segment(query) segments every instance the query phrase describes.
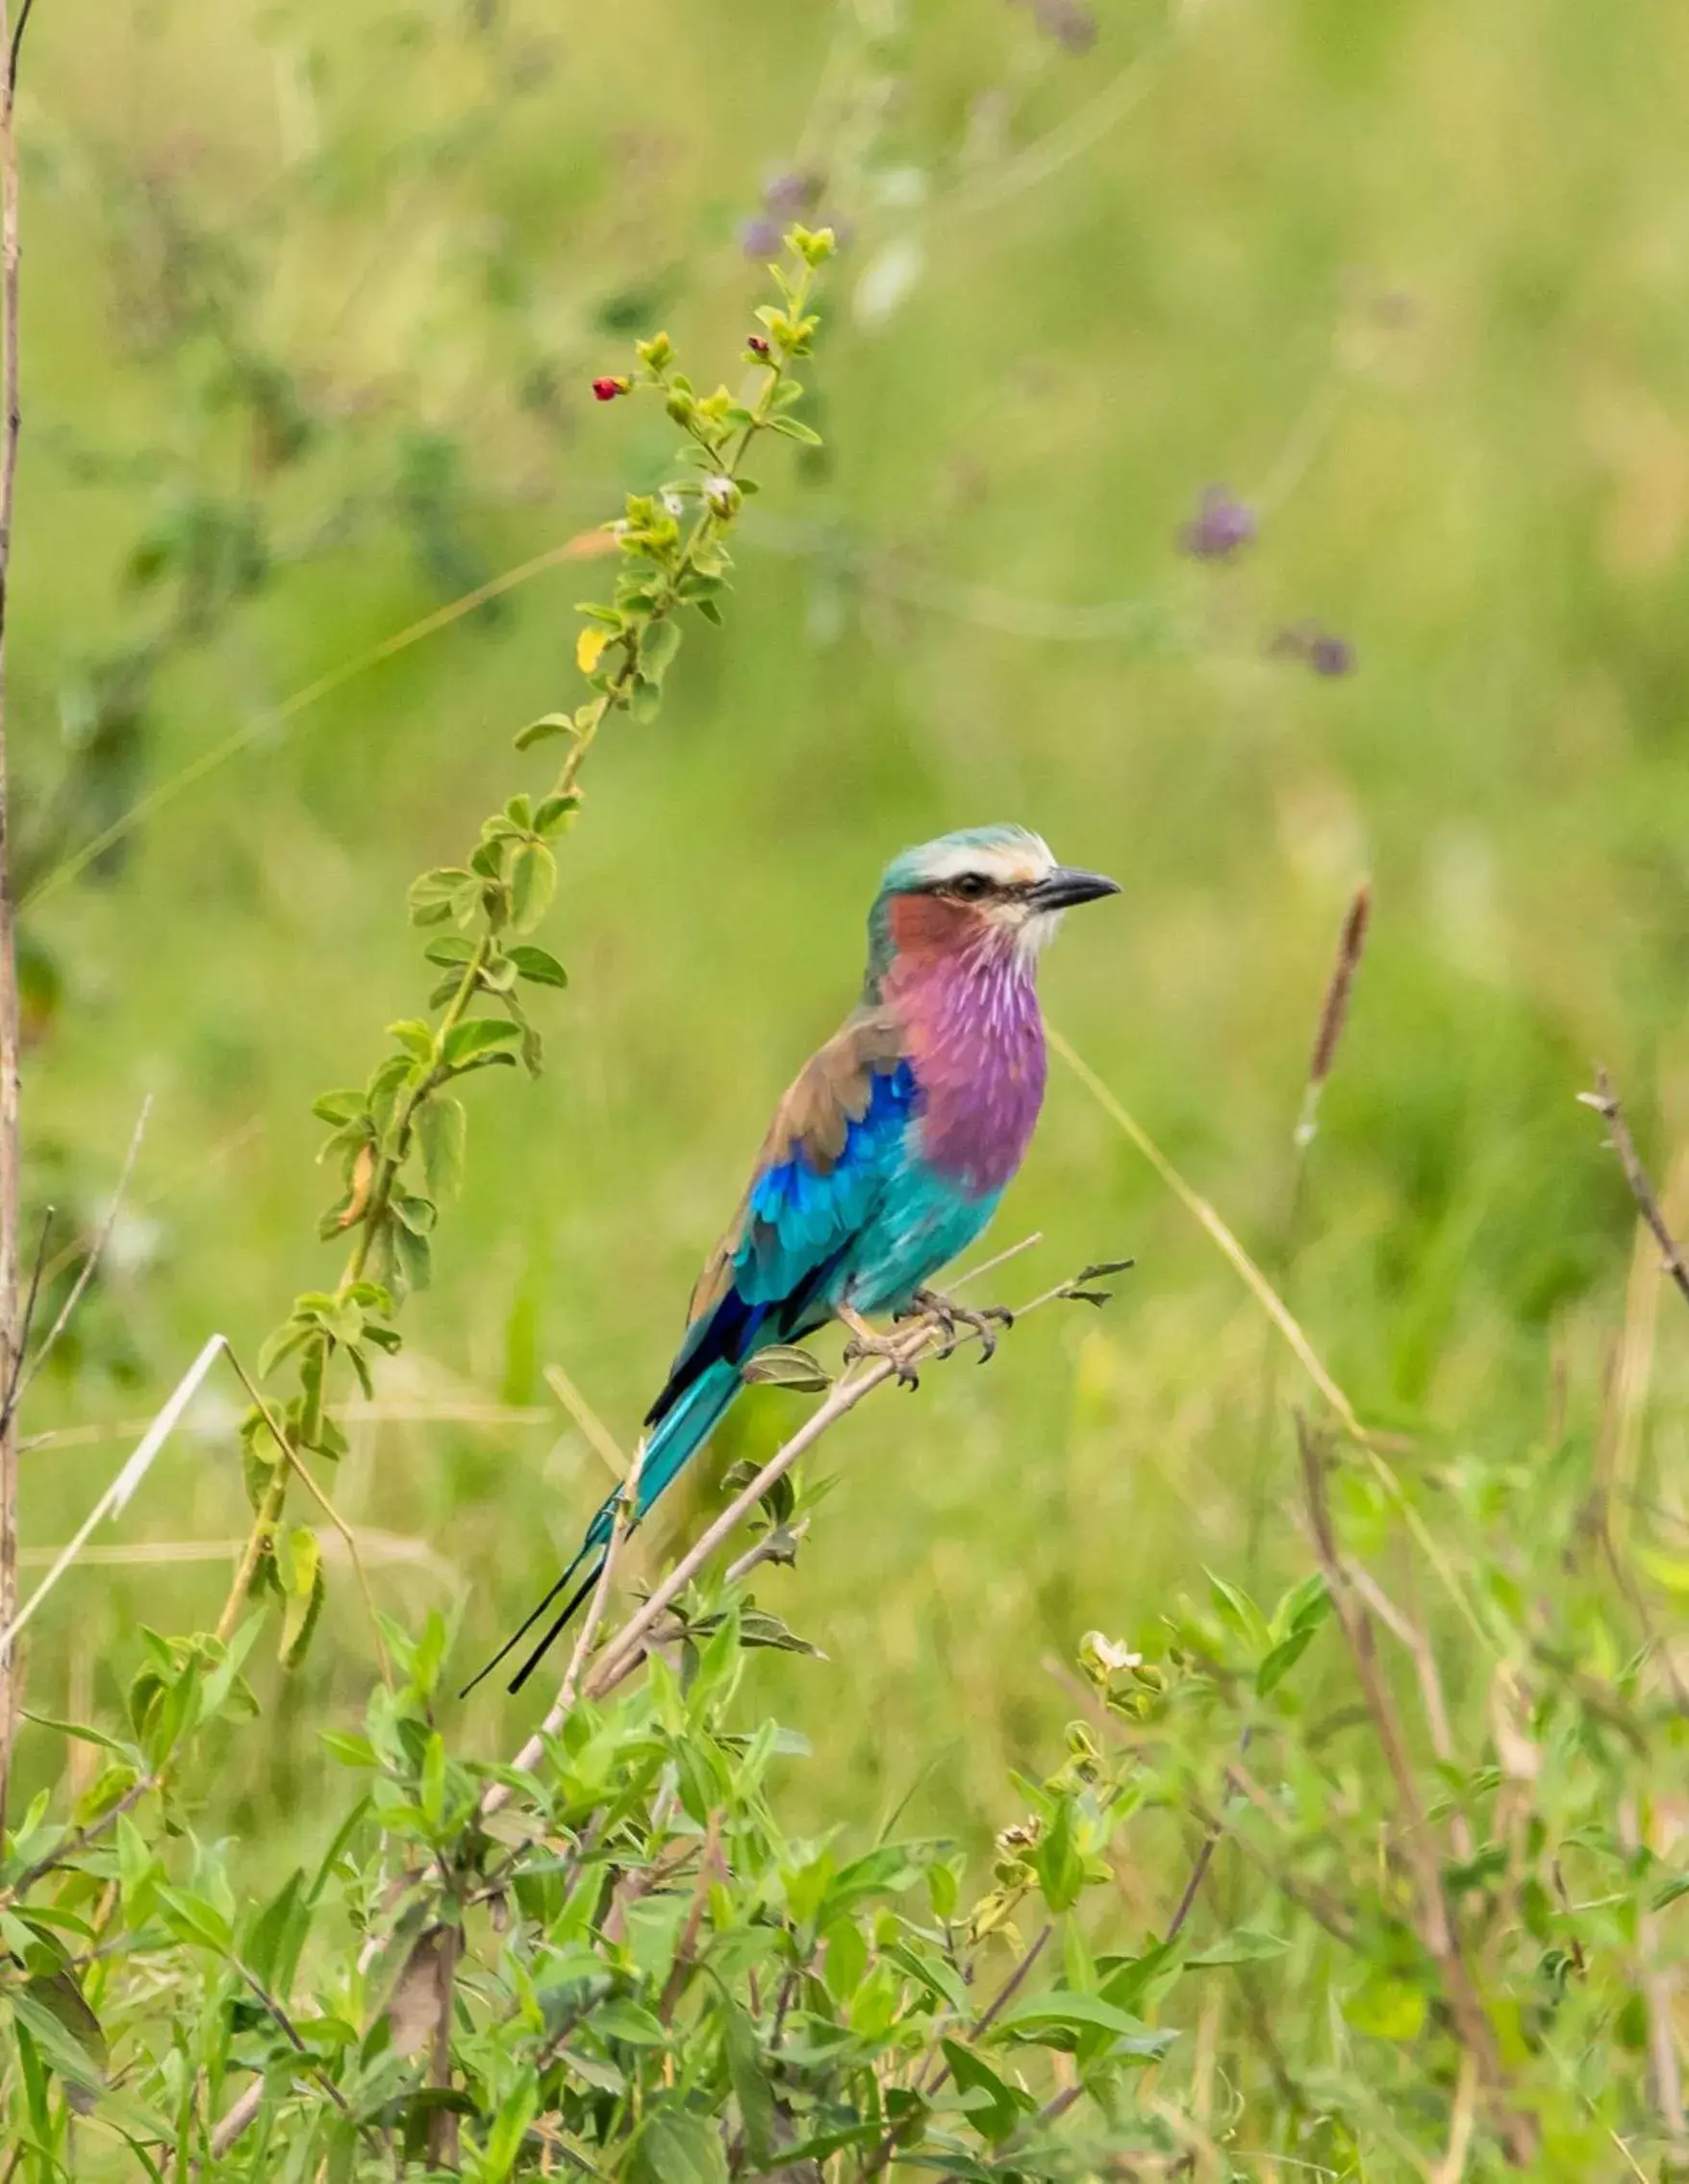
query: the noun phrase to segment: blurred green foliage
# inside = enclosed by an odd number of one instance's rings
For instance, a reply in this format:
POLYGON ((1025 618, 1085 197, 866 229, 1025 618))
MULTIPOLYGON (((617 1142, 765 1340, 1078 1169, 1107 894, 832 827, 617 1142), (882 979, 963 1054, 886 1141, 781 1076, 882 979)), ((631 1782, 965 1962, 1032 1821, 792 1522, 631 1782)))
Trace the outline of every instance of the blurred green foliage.
MULTIPOLYGON (((1427 1507, 1467 1511, 1517 1590, 1550 1595, 1592 1475, 1654 1573, 1681 1567, 1684 1346, 1629 1257, 1630 1210, 1576 1093, 1597 1054, 1614 1066, 1666 1175, 1684 1119, 1689 810, 1679 726, 1689 479, 1679 237, 1687 47, 1662 0, 1611 16, 1571 5, 1109 5, 1094 14, 970 0, 797 11, 637 0, 566 19, 540 6, 148 5, 110 10, 97 52, 69 13, 41 7, 24 60, 25 384, 11 699, 21 781, 33 1194, 92 1228, 146 1092, 154 1115, 101 1278, 27 1419, 25 1550, 62 1543, 211 1326, 251 1354, 290 1294, 334 1278, 333 1246, 314 1245, 313 1096, 366 1073, 416 985, 403 889, 512 790, 511 730, 557 702, 586 572, 551 569, 291 712, 288 701, 431 613, 575 535, 664 474, 673 428, 589 390, 659 323, 690 353, 736 354, 764 281, 742 230, 794 213, 839 226, 819 423, 745 522, 735 626, 694 635, 659 719, 606 740, 544 936, 569 965, 542 1080, 470 1087, 472 1165, 454 1237, 339 1471, 344 1513, 388 1544, 375 1582, 401 1621, 458 1601, 476 1651, 548 1578, 605 1483, 556 1369, 625 1441, 665 1367, 694 1266, 730 1208, 772 1098, 855 990, 865 904, 890 852, 948 826, 1012 816, 1128 883, 1120 919, 1069 937, 1046 968, 1049 1013, 1272 1268, 1362 1416, 1412 1441, 1398 1462, 1427 1507), (1372 873, 1376 912, 1291 1245, 1292 1129, 1333 935, 1353 883, 1372 873), (1254 515, 1254 538, 1204 559, 1179 545, 1217 481, 1254 515), (67 878, 64 865, 159 791, 169 798, 67 878)), ((1109 1321, 1033 1320, 988 1371, 933 1374, 916 1402, 870 1405, 825 1445, 839 1477, 794 1578, 770 1580, 829 1665, 756 1655, 748 1680, 815 1743, 785 1794, 815 1827, 899 1813, 981 1849, 1003 1824, 1005 1770, 1038 1774, 1073 1706, 1061 1666, 1093 1624, 1143 1644, 1222 1569, 1270 1598, 1308 1569, 1286 1365, 1228 1268, 1062 1071, 998 1242, 1037 1228, 1056 1268, 1130 1248, 1140 1268, 1109 1321)), ((117 1721, 139 1624, 212 1621, 226 1569, 190 1559, 246 1519, 234 1406, 208 1405, 32 1633, 33 1705, 117 1721)), ((265 1736, 231 1737, 210 1816, 272 1881, 323 1849, 321 1726, 363 1719, 370 1643, 352 1587, 335 1584, 306 1665, 265 1695, 265 1736)), ((1429 1584, 1385 1507, 1345 1512, 1391 1587, 1429 1584)), ((747 1397, 716 1465, 772 1447, 794 1399, 747 1397)), ((521 1723, 482 1694, 450 1731, 466 1749, 507 1751, 521 1723)), ((1128 1876, 1120 1917, 1158 1927, 1178 1884, 1162 1866, 1128 1876)), ((1487 1734, 1490 1670, 1449 1679, 1464 1740, 1487 1734)), ((24 1732, 25 1787, 57 1778, 63 1743, 24 1732)), ((1418 1604, 1458 1661, 1471 1636, 1432 1590, 1418 1604)))

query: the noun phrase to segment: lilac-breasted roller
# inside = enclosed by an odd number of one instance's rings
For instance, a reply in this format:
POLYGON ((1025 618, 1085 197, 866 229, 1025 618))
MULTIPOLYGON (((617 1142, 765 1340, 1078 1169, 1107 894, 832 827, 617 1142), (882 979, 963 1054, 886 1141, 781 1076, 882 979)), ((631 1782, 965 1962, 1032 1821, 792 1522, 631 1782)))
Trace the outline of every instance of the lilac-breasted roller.
MULTIPOLYGON (((743 1369, 762 1348, 797 1341, 835 1318, 849 1327, 857 1355, 877 1344, 866 1316, 928 1307, 946 1319, 971 1318, 926 1289, 935 1274, 980 1236, 1025 1154, 1046 1084, 1046 1043, 1034 979, 1038 957, 1067 908, 1119 891, 1114 880, 1058 865, 1039 836, 1002 824, 954 833, 899 855, 887 869, 869 918, 869 960, 861 999, 841 1029, 808 1063, 780 1102, 736 1217, 706 1265, 692 1296, 687 1328, 666 1384, 648 1413, 636 1512, 642 1518, 705 1441, 741 1390, 743 1369)), ((611 1536, 617 1494, 593 1518, 575 1559, 496 1659, 501 1661, 573 1580, 581 1580, 509 1688, 517 1691, 595 1581, 611 1536)))

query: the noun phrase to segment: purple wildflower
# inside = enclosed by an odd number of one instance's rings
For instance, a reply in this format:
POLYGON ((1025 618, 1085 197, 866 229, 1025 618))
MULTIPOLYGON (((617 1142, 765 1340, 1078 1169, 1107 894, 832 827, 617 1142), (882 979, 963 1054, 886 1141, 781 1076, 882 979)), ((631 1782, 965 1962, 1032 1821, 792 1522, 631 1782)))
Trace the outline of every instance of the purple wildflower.
POLYGON ((1080 0, 1030 0, 1030 10, 1039 30, 1071 53, 1081 54, 1090 50, 1097 37, 1097 25, 1092 10, 1080 0))
POLYGON ((801 170, 782 170, 771 177, 765 185, 763 198, 765 209, 772 216, 789 218, 809 211, 819 198, 823 179, 815 173, 801 170))
POLYGON ((777 254, 780 243, 780 228, 774 220, 760 216, 742 221, 737 232, 744 256, 753 260, 765 259, 777 254))
POLYGON ((1203 489, 1196 515, 1181 528, 1178 540, 1183 551, 1197 560, 1225 560, 1255 540, 1258 524, 1253 511, 1233 496, 1224 485, 1211 485, 1203 489))
POLYGON ((1321 677, 1339 678, 1354 673, 1358 665, 1354 646, 1348 640, 1310 620, 1278 629, 1270 640, 1268 650, 1272 656, 1300 659, 1321 677))

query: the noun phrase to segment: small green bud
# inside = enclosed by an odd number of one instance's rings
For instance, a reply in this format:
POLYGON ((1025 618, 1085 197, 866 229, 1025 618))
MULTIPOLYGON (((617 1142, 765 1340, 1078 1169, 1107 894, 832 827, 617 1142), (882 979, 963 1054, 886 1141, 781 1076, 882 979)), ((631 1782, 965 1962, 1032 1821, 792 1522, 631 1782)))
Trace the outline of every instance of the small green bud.
POLYGON ((673 358, 673 344, 666 332, 661 332, 636 343, 636 352, 641 362, 653 370, 662 370, 673 358))
POLYGON ((740 488, 733 479, 722 473, 707 477, 703 482, 703 497, 712 514, 721 520, 731 519, 741 506, 743 497, 740 488))
POLYGON ((832 228, 810 231, 795 223, 784 238, 787 246, 800 256, 808 266, 816 267, 826 262, 835 252, 836 238, 832 228))
POLYGON ((667 414, 675 422, 683 425, 689 422, 693 415, 696 406, 695 401, 690 391, 675 387, 668 395, 666 405, 667 414))

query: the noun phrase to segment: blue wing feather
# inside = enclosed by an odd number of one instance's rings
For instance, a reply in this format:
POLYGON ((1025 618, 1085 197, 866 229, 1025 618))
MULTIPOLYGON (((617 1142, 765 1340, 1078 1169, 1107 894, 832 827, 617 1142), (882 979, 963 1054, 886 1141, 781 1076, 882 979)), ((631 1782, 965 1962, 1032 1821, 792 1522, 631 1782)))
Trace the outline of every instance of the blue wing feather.
POLYGON ((864 1115, 847 1122, 840 1153, 823 1168, 802 1142, 760 1170, 751 1185, 738 1236, 726 1258, 726 1287, 693 1320, 646 1423, 656 1426, 694 1383, 718 1362, 740 1367, 760 1348, 799 1338, 830 1317, 834 1286, 901 1156, 907 1123, 917 1095, 914 1075, 905 1060, 873 1073, 864 1115))

